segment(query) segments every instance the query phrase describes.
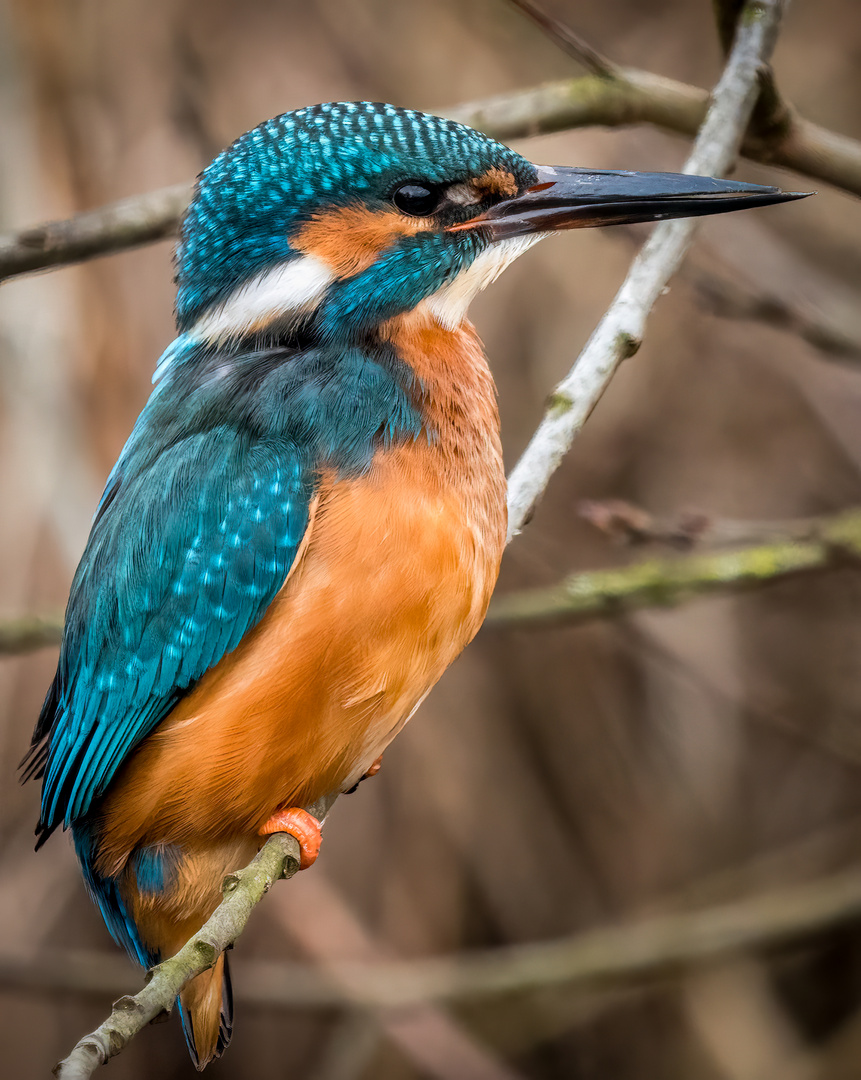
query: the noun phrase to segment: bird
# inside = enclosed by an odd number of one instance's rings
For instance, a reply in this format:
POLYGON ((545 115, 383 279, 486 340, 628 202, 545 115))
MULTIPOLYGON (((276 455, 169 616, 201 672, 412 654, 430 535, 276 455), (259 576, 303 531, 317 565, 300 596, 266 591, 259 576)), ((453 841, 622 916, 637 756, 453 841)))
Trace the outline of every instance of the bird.
MULTIPOLYGON (((156 365, 152 390, 107 480, 70 592, 58 664, 22 767, 43 782, 37 848, 59 827, 70 829, 85 883, 116 942, 146 968, 174 954, 219 905, 223 877, 247 864, 271 832, 290 832, 299 839, 304 869, 316 859, 321 823, 309 811, 320 799, 349 791, 378 768, 382 753, 482 624, 498 573, 506 536, 506 489, 495 387, 482 345, 466 315, 471 299, 539 239, 560 230, 722 213, 799 197, 772 187, 690 175, 539 166, 492 138, 458 122, 381 102, 332 102, 289 111, 244 133, 201 173, 181 228, 175 261, 177 335, 156 365)), ((225 955, 179 994, 179 1012, 193 1063, 200 1070, 229 1045, 234 1014, 225 955)))

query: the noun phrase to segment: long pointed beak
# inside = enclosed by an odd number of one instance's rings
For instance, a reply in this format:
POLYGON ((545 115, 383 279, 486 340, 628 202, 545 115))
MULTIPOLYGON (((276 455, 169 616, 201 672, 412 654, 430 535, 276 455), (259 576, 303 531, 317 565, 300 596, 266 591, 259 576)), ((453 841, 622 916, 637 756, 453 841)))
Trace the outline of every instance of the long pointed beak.
POLYGON ((645 173, 618 171, 593 171, 570 167, 537 166, 538 181, 520 195, 499 202, 483 214, 452 229, 483 227, 489 228, 494 241, 533 233, 717 214, 803 198, 811 192, 784 192, 777 188, 699 176, 670 173, 645 173))

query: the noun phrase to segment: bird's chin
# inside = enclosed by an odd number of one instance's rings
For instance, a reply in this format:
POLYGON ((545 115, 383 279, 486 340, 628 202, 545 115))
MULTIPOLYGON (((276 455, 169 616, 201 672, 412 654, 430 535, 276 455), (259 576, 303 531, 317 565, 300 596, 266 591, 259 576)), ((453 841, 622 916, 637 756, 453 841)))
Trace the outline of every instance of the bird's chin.
POLYGON ((462 270, 452 279, 424 300, 423 304, 428 313, 447 329, 454 329, 461 324, 466 317, 469 306, 478 293, 489 285, 518 257, 548 234, 540 232, 533 232, 528 235, 519 235, 494 241, 479 254, 468 267, 462 270))

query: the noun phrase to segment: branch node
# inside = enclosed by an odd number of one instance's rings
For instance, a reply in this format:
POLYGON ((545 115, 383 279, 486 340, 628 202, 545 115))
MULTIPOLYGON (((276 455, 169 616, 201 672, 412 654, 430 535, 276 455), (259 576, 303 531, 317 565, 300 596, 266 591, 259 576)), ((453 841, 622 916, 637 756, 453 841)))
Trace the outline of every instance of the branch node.
POLYGON ((574 404, 574 402, 570 395, 557 390, 548 397, 546 405, 546 412, 549 416, 558 417, 570 411, 574 404))
POLYGON ((642 342, 641 338, 628 332, 622 331, 617 335, 616 342, 616 347, 622 360, 628 359, 636 354, 641 346, 642 342))

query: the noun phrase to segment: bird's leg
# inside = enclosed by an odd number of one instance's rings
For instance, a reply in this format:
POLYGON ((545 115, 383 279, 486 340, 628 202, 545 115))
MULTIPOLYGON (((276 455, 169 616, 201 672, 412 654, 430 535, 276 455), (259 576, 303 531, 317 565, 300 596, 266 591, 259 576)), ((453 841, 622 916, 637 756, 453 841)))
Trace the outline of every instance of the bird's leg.
POLYGON ((259 830, 259 835, 265 836, 276 833, 288 833, 296 838, 300 848, 300 870, 306 869, 314 863, 319 853, 322 838, 320 822, 305 810, 297 807, 279 809, 259 830))
POLYGON ((383 755, 381 754, 372 764, 367 771, 351 788, 344 792, 344 794, 350 794, 354 793, 362 781, 374 776, 381 770, 383 755))

